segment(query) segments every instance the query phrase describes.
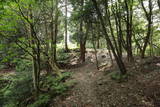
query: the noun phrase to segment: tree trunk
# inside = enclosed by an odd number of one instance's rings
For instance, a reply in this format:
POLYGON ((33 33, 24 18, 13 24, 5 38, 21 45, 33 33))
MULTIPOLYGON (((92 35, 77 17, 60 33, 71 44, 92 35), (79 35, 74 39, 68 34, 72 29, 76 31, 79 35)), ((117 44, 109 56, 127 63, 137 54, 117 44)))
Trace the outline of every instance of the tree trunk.
POLYGON ((68 31, 67 27, 68 25, 67 19, 67 15, 68 9, 67 11, 68 7, 67 9, 68 1, 69 0, 65 0, 65 52, 69 52, 68 45, 68 33, 67 35, 68 31))
POLYGON ((106 30, 106 29, 103 18, 102 19, 102 15, 98 7, 96 0, 92 0, 93 3, 95 8, 98 15, 98 17, 100 20, 102 26, 102 30, 104 34, 106 37, 108 43, 111 49, 117 63, 117 64, 119 67, 121 74, 121 75, 125 75, 126 73, 126 69, 124 64, 121 58, 120 59, 116 52, 114 47, 110 39, 106 30))
POLYGON ((54 1, 56 2, 55 14, 55 18, 54 31, 54 37, 55 35, 54 40, 54 52, 53 50, 54 54, 54 62, 57 63, 57 42, 58 28, 58 21, 59 15, 58 4, 58 0, 54 1))
MULTIPOLYGON (((84 43, 84 39, 83 28, 83 20, 81 18, 80 23, 80 60, 83 62, 85 62, 85 54, 86 48, 84 43)), ((81 0, 81 6, 83 7, 84 1, 85 0, 81 0)), ((81 9, 83 10, 83 8, 81 9)))
POLYGON ((36 60, 33 56, 32 61, 33 64, 32 65, 33 71, 33 75, 32 73, 33 77, 33 86, 36 93, 38 96, 38 84, 36 83, 38 83, 37 70, 37 65, 36 60))
POLYGON ((126 45, 127 49, 126 47, 127 51, 127 58, 129 62, 133 60, 132 45, 132 23, 133 19, 132 21, 133 12, 133 8, 132 10, 133 4, 133 0, 125 0, 125 7, 127 12, 126 25, 126 30, 127 28, 126 33, 126 45))
MULTIPOLYGON (((98 31, 98 36, 97 45, 97 49, 101 48, 100 47, 100 31, 98 31)), ((99 28, 99 25, 98 26, 99 28)))
MULTIPOLYGON (((29 23, 30 27, 30 44, 32 47, 32 51, 33 55, 32 59, 33 63, 33 69, 32 67, 33 71, 33 85, 37 96, 38 96, 39 90, 39 85, 40 71, 40 42, 38 38, 34 29, 33 23, 29 23)), ((33 19, 32 9, 30 8, 32 8, 30 4, 29 8, 30 7, 29 11, 30 13, 29 15, 30 19, 33 19)))
POLYGON ((152 31, 152 8, 153 10, 152 2, 153 1, 149 0, 149 12, 147 12, 146 7, 145 9, 144 4, 142 0, 141 1, 141 5, 145 13, 147 21, 148 21, 148 23, 147 36, 145 38, 143 47, 142 48, 141 58, 144 58, 145 56, 145 52, 149 42, 152 32, 151 29, 152 31))
POLYGON ((100 47, 100 40, 98 36, 97 45, 97 49, 101 48, 100 47))
POLYGON ((91 22, 91 30, 92 38, 92 42, 94 50, 95 57, 97 70, 99 70, 99 65, 97 56, 97 52, 96 45, 95 46, 96 41, 95 40, 94 41, 95 37, 93 30, 93 24, 91 22))
POLYGON ((118 50, 117 50, 119 54, 119 55, 122 59, 122 35, 121 22, 120 8, 119 6, 119 9, 116 2, 116 11, 112 5, 112 10, 115 20, 116 28, 117 34, 118 46, 118 50))
POLYGON ((54 13, 54 3, 53 5, 54 1, 55 0, 52 0, 52 4, 51 17, 50 29, 51 27, 50 31, 51 29, 50 33, 51 31, 51 50, 50 54, 51 58, 53 61, 54 62, 55 62, 54 57, 54 53, 55 55, 54 51, 55 45, 54 41, 55 37, 54 32, 54 17, 53 19, 54 13))
POLYGON ((160 10, 160 0, 157 0, 157 2, 160 10))
POLYGON ((80 55, 81 53, 80 60, 83 62, 85 62, 85 53, 86 49, 85 44, 81 43, 80 46, 80 55))

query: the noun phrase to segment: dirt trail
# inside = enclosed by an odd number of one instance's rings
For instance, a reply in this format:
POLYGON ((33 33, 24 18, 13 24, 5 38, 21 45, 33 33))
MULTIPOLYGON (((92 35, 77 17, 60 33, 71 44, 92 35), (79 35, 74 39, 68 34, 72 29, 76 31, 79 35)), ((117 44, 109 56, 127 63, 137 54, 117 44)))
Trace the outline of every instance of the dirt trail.
MULTIPOLYGON (((98 97, 99 96, 97 92, 98 85, 97 83, 103 76, 104 75, 103 72, 97 70, 96 66, 95 61, 94 51, 92 50, 88 50, 86 56, 86 62, 82 64, 80 64, 80 66, 70 70, 73 72, 72 78, 76 83, 76 85, 65 95, 61 97, 56 98, 52 107, 102 107, 102 103, 98 97)), ((107 50, 106 52, 99 50, 97 55, 98 55, 99 60, 99 64, 102 63, 106 62, 109 63, 110 61, 109 57, 107 55, 107 50), (105 57, 103 56, 106 55, 105 57)), ((73 60, 72 58, 70 63, 77 64, 79 63, 77 59, 75 57, 73 60)))
MULTIPOLYGON (((75 73, 73 75, 72 77, 74 81, 75 80, 77 84, 75 86, 68 94, 71 94, 67 97, 63 100, 63 101, 53 105, 55 106, 53 107, 101 107, 101 102, 97 97, 96 86, 96 82, 97 82, 99 78, 98 78, 101 73, 96 68, 95 64, 88 63, 86 63, 81 66, 81 67, 70 70, 75 73)), ((59 100, 61 99, 57 99, 55 100, 59 100)))
MULTIPOLYGON (((123 82, 113 81, 111 78, 111 74, 116 71, 117 71, 117 67, 115 66, 111 68, 108 67, 110 61, 107 56, 105 57, 104 58, 104 53, 100 53, 99 56, 99 61, 102 62, 106 62, 107 64, 107 68, 103 71, 99 71, 96 69, 96 65, 94 59, 94 55, 91 53, 87 53, 87 59, 86 63, 81 64, 70 70, 73 74, 71 79, 76 81, 76 83, 73 88, 66 93, 65 95, 59 96, 55 98, 51 107, 160 107, 160 93, 159 89, 160 85, 160 71, 159 73, 160 67, 160 57, 158 58, 152 58, 149 60, 145 59, 144 63, 138 62, 138 58, 135 63, 136 64, 128 64, 127 62, 126 66, 128 70, 128 79, 127 79, 123 82)), ((79 62, 74 60, 74 61, 77 65, 79 62)))

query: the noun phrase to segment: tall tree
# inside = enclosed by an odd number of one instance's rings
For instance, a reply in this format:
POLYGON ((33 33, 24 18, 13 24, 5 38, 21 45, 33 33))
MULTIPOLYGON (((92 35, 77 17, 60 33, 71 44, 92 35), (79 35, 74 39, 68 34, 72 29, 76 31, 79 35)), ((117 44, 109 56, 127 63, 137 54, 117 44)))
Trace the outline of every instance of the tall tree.
MULTIPOLYGON (((85 50, 86 52, 85 45, 85 40, 82 38, 84 38, 83 27, 83 19, 81 16, 80 23, 80 27, 79 31, 80 35, 79 33, 80 37, 80 60, 83 62, 85 62, 85 50)), ((84 1, 85 0, 81 0, 80 6, 81 4, 81 10, 79 11, 83 11, 84 1)))
POLYGON ((58 20, 59 14, 58 10, 59 12, 58 7, 58 2, 59 4, 58 0, 54 1, 56 0, 52 0, 51 4, 52 3, 51 19, 51 53, 50 57, 52 58, 49 58, 49 63, 52 69, 52 71, 56 72, 57 75, 61 76, 61 70, 59 70, 58 66, 55 64, 57 64, 56 61, 56 54, 57 42, 58 28, 58 20), (55 15, 54 12, 54 5, 55 7, 55 15))
POLYGON ((144 45, 142 47, 141 57, 144 58, 145 56, 145 52, 149 42, 152 32, 152 28, 153 20, 152 19, 153 15, 153 11, 152 13, 153 7, 152 0, 148 0, 148 6, 149 10, 148 12, 145 6, 143 1, 145 0, 140 0, 141 5, 143 10, 145 14, 145 16, 148 22, 148 27, 147 25, 148 29, 147 27, 147 33, 145 38, 144 39, 144 45))
POLYGON ((65 0, 65 51, 68 52, 69 51, 68 46, 68 27, 67 29, 68 25, 68 15, 67 17, 68 13, 68 0, 65 0))
POLYGON ((118 55, 119 54, 117 54, 112 42, 111 41, 107 32, 106 29, 103 17, 102 18, 102 13, 101 13, 99 8, 98 7, 97 1, 96 0, 92 0, 94 6, 96 10, 98 16, 101 23, 102 29, 103 32, 106 37, 108 43, 111 49, 116 61, 118 66, 119 66, 120 71, 122 75, 125 75, 127 71, 124 64, 122 60, 118 55))
POLYGON ((122 38, 123 40, 122 29, 122 21, 121 23, 122 19, 121 12, 122 9, 121 6, 122 8, 121 4, 121 0, 117 0, 119 1, 114 4, 112 0, 112 5, 111 9, 112 7, 112 11, 115 21, 117 35, 118 47, 119 56, 122 58, 122 40, 123 42, 122 38))
POLYGON ((133 24, 132 26, 133 20, 133 0, 127 0, 123 1, 125 2, 126 18, 126 45, 127 55, 128 61, 132 61, 133 60, 132 47, 132 33, 133 29, 132 31, 133 26, 132 28, 133 24))
MULTIPOLYGON (((28 17, 27 17, 22 9, 25 6, 21 6, 22 2, 18 1, 15 0, 15 2, 18 6, 18 10, 22 18, 26 21, 29 26, 28 32, 29 32, 28 34, 29 42, 30 40, 29 45, 30 47, 31 45, 32 51, 30 55, 32 56, 33 72, 33 85, 37 95, 38 95, 39 91, 39 83, 41 67, 40 58, 41 60, 40 55, 41 57, 40 47, 41 43, 40 45, 40 41, 37 35, 37 33, 35 29, 35 23, 36 25, 33 13, 33 4, 29 2, 26 7, 27 7, 26 10, 27 8, 29 12, 28 17)), ((21 47, 21 46, 17 44, 17 45, 21 47)))

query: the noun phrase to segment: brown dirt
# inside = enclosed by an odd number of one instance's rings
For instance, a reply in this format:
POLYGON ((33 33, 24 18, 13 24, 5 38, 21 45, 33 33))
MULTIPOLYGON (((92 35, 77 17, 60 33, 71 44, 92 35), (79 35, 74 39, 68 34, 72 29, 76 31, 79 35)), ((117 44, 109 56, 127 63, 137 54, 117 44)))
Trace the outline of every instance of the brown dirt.
POLYGON ((160 107, 160 58, 155 57, 157 58, 148 58, 141 61, 140 62, 138 58, 134 63, 131 64, 127 63, 126 64, 128 71, 128 79, 124 82, 120 83, 116 81, 111 79, 111 72, 114 72, 118 70, 116 66, 115 66, 111 69, 107 69, 103 71, 97 71, 95 63, 91 63, 89 59, 85 63, 78 67, 72 69, 69 71, 73 72, 72 79, 76 81, 76 85, 69 91, 63 95, 58 97, 54 99, 53 104, 52 102, 51 107, 160 107))
POLYGON ((56 102, 53 107, 94 107, 94 105, 98 105, 95 107, 100 107, 100 102, 98 98, 97 97, 95 83, 98 79, 99 71, 97 70, 95 64, 83 64, 83 67, 77 68, 70 70, 73 72, 75 72, 72 77, 77 83, 75 86, 68 94, 70 94, 70 95, 66 97, 62 102, 61 100, 63 99, 59 98, 55 99, 55 103, 56 102))

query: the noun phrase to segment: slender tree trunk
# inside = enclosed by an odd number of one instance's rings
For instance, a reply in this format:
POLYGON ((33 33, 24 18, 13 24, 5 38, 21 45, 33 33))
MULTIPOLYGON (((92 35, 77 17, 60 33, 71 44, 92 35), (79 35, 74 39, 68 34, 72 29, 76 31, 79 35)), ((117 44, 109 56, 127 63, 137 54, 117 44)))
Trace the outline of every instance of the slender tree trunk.
POLYGON ((157 0, 157 2, 160 10, 160 0, 157 0))
MULTIPOLYGON (((83 62, 85 62, 85 54, 86 48, 84 43, 84 39, 83 28, 83 20, 81 18, 80 23, 80 60, 83 62)), ((84 1, 85 0, 81 0, 81 6, 83 7, 84 1)), ((81 9, 83 10, 83 8, 81 9)))
POLYGON ((121 74, 121 75, 125 75, 126 73, 126 69, 124 64, 121 58, 120 59, 116 52, 114 47, 107 33, 103 18, 102 19, 102 15, 98 7, 96 0, 92 0, 93 3, 95 8, 98 15, 98 17, 100 20, 102 27, 103 30, 102 30, 104 34, 106 37, 108 43, 111 49, 117 63, 117 64, 119 67, 121 74))
POLYGON ((46 57, 47 55, 46 62, 47 69, 46 70, 48 74, 51 70, 50 69, 49 60, 49 56, 50 42, 47 40, 50 40, 50 36, 49 36, 48 32, 47 19, 45 17, 45 24, 44 22, 45 30, 45 38, 46 36, 45 41, 46 41, 45 52, 46 56, 45 54, 46 57))
POLYGON ((133 37, 137 47, 137 55, 139 53, 138 51, 139 49, 140 53, 142 53, 142 49, 141 46, 136 38, 136 35, 133 35, 133 37))
POLYGON ((153 1, 149 0, 149 12, 147 12, 146 7, 145 9, 144 4, 142 0, 141 1, 141 5, 145 13, 147 21, 148 21, 148 23, 147 36, 145 38, 143 47, 142 48, 141 58, 144 58, 145 56, 145 52, 149 42, 151 36, 152 30, 152 8, 153 10, 152 2, 153 1))
POLYGON ((110 58, 111 62, 111 66, 113 66, 113 59, 111 51, 109 45, 107 43, 107 46, 110 58))
POLYGON ((101 48, 100 47, 100 38, 98 36, 97 45, 97 49, 101 48))
POLYGON ((132 61, 133 60, 132 45, 132 21, 133 9, 132 8, 133 4, 133 0, 125 0, 125 7, 127 12, 126 25, 126 30, 127 28, 126 33, 126 41, 127 45, 126 43, 127 51, 127 55, 128 61, 132 61))
POLYGON ((69 52, 68 45, 68 33, 67 35, 68 31, 67 26, 68 26, 67 17, 68 7, 67 9, 68 1, 69 0, 65 0, 65 51, 68 52, 69 52))
POLYGON ((51 58, 53 61, 51 62, 57 63, 56 60, 56 54, 57 42, 58 28, 58 19, 59 15, 58 10, 58 0, 54 1, 55 0, 52 0, 52 10, 51 15, 52 13, 51 22, 51 55, 50 53, 51 58), (55 7, 55 20, 54 17, 54 4, 53 6, 54 2, 56 2, 55 7))
POLYGON ((97 37, 96 46, 98 50, 100 47, 100 24, 98 23, 96 28, 97 32, 97 37))
MULTIPOLYGON (((122 58, 122 36, 121 23, 121 18, 120 11, 118 11, 118 8, 117 3, 115 4, 116 6, 115 5, 116 9, 115 11, 114 6, 111 7, 112 11, 112 12, 114 16, 116 27, 117 35, 118 45, 117 50, 118 52, 120 57, 122 58)), ((112 3, 112 5, 113 5, 113 4, 112 3)), ((119 9, 120 9, 120 8, 119 7, 119 9)))
MULTIPOLYGON (((33 68, 33 84, 37 97, 39 93, 39 82, 40 74, 39 76, 40 72, 40 42, 37 37, 36 32, 35 33, 33 23, 29 23, 30 29, 30 44, 32 47, 33 58, 32 56, 33 65, 32 63, 33 67, 32 70, 33 68)), ((33 19, 32 8, 31 4, 29 7, 29 13, 30 11, 29 15, 30 19, 33 19)))
POLYGON ((55 18, 54 31, 54 37, 55 35, 54 40, 54 60, 56 64, 57 62, 57 43, 58 29, 58 21, 59 15, 58 4, 58 0, 54 1, 56 2, 55 14, 55 18))
POLYGON ((51 52, 50 57, 52 57, 48 59, 50 60, 48 61, 51 68, 53 72, 54 72, 59 76, 61 77, 61 70, 57 67, 56 56, 56 49, 57 41, 58 27, 58 19, 59 15, 58 8, 58 0, 54 1, 56 0, 52 0, 52 8, 51 15, 52 13, 51 22, 51 52), (55 19, 53 18, 54 14, 53 16, 54 12, 54 4, 53 6, 54 2, 56 2, 55 7, 56 7, 55 10, 55 19))
MULTIPOLYGON (((116 39, 114 33, 111 22, 111 18, 108 4, 108 1, 106 0, 105 4, 106 6, 106 19, 108 23, 111 35, 111 36, 113 40, 113 44, 112 44, 115 49, 115 52, 120 59, 121 59, 121 55, 119 51, 116 39)), ((112 7, 112 9, 113 9, 113 8, 112 7)), ((107 32, 107 31, 106 30, 106 32, 107 32)))
POLYGON ((95 43, 96 43, 94 39, 95 39, 95 36, 93 30, 93 24, 91 22, 91 26, 92 36, 92 42, 95 53, 95 57, 97 70, 99 70, 99 65, 97 55, 97 51, 95 43))
POLYGON ((86 48, 84 44, 82 43, 81 42, 80 53, 81 53, 80 60, 83 62, 85 62, 85 54, 86 48))
POLYGON ((123 39, 122 41, 123 37, 122 31, 122 27, 121 20, 122 22, 121 10, 120 6, 121 2, 121 0, 119 0, 119 6, 117 8, 117 13, 118 21, 118 25, 119 33, 118 38, 119 52, 121 59, 122 57, 122 43, 123 39))
POLYGON ((150 38, 151 32, 151 24, 152 24, 150 20, 148 24, 148 29, 146 38, 145 39, 144 44, 141 55, 141 58, 144 58, 145 56, 145 52, 150 38))
POLYGON ((37 65, 36 60, 33 56, 32 61, 33 64, 32 65, 33 71, 33 75, 32 73, 33 77, 33 83, 34 89, 36 92, 37 95, 38 93, 38 86, 37 82, 38 84, 37 79, 38 81, 37 76, 37 65))
POLYGON ((55 46, 54 41, 55 37, 54 32, 54 17, 53 19, 54 13, 54 3, 53 5, 54 1, 55 0, 52 0, 52 4, 51 17, 50 29, 51 27, 50 31, 51 29, 51 53, 50 51, 51 55, 50 53, 51 59, 54 63, 55 62, 54 57, 54 50, 55 46))
POLYGON ((47 23, 46 19, 47 20, 45 17, 45 24, 44 22, 45 30, 45 41, 47 41, 45 47, 45 51, 49 56, 49 44, 48 40, 50 39, 48 35, 48 30, 47 23))
POLYGON ((81 58, 82 62, 85 62, 85 58, 86 48, 86 43, 89 31, 89 24, 86 25, 86 31, 84 36, 83 34, 83 38, 81 44, 81 58))
POLYGON ((40 55, 41 57, 40 48, 40 41, 37 41, 37 85, 39 90, 40 75, 41 71, 41 59, 40 55))

